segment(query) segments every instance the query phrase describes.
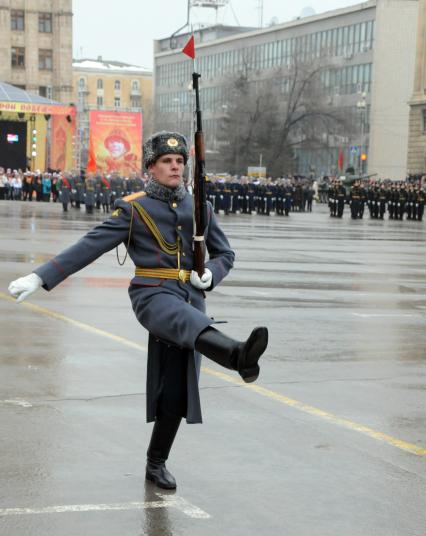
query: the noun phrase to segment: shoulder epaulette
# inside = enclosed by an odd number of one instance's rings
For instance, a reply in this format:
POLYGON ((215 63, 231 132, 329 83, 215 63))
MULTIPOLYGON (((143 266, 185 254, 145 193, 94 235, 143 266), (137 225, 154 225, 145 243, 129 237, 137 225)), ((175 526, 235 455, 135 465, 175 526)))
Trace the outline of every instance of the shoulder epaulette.
POLYGON ((140 192, 136 192, 127 196, 123 198, 123 201, 130 202, 135 200, 141 197, 146 196, 146 192, 142 192, 144 191, 140 192))

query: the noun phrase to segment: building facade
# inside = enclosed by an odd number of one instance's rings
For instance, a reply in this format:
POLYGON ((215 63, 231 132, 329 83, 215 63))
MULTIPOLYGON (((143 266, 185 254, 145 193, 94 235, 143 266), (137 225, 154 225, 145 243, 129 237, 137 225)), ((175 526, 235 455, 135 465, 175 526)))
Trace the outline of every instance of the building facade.
POLYGON ((95 60, 87 59, 73 60, 73 75, 74 101, 77 106, 77 144, 76 151, 80 159, 79 165, 84 167, 87 162, 87 154, 89 139, 89 111, 94 110, 110 110, 142 113, 143 121, 143 135, 147 138, 152 132, 152 106, 153 92, 152 71, 141 67, 115 61, 106 61, 99 57, 95 60))
POLYGON ((72 0, 0 0, 0 80, 11 84, 28 91, 60 102, 67 105, 73 102, 72 77, 72 0))
MULTIPOLYGON (((220 35, 214 28, 196 31, 197 70, 203 74, 201 96, 207 147, 207 164, 212 171, 227 171, 217 168, 220 164, 220 146, 218 135, 222 119, 226 116, 229 80, 238 76, 249 58, 255 76, 260 83, 277 82, 276 78, 291 64, 295 56, 302 57, 304 61, 326 65, 322 77, 322 95, 332 110, 338 110, 350 117, 353 124, 346 135, 331 135, 324 133, 323 143, 310 146, 306 144, 294 147, 298 174, 337 174, 339 157, 344 159, 344 168, 351 167, 357 172, 374 174, 395 179, 405 176, 408 139, 408 102, 412 92, 416 24, 418 0, 371 0, 361 4, 276 25, 268 28, 220 35), (403 76, 394 76, 401 71, 403 76)), ((191 129, 193 103, 189 87, 192 63, 180 52, 189 36, 182 35, 178 43, 163 39, 155 42, 155 114, 158 127, 175 124, 189 136, 191 129)), ((284 77, 281 84, 284 88, 288 82, 284 77)), ((246 165, 256 165, 255 161, 246 165)))
POLYGON ((426 174, 426 0, 419 0, 419 7, 416 48, 414 82, 413 93, 410 102, 410 119, 409 136, 408 159, 408 172, 412 174, 426 174))

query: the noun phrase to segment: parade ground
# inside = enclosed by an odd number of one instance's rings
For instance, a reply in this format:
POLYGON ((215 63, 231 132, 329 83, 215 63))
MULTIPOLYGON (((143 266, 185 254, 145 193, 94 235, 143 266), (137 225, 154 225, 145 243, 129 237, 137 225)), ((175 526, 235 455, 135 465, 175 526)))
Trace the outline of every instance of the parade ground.
POLYGON ((245 340, 254 326, 267 325, 271 342, 261 362, 261 375, 255 384, 242 384, 238 375, 204 359, 200 382, 204 425, 182 425, 167 465, 177 480, 177 492, 165 492, 144 481, 145 455, 153 424, 145 424, 146 357, 148 334, 136 321, 126 290, 134 268, 130 260, 120 268, 113 250, 51 292, 41 291, 19 305, 7 295, 8 282, 28 273, 72 243, 103 218, 99 211, 92 216, 73 209, 64 214, 59 204, 0 201, 0 315, 0 535, 5 536, 170 536, 425 536, 426 521, 426 223, 408 221, 350 220, 347 208, 342 220, 329 217, 326 205, 314 206, 314 213, 291 213, 289 217, 245 215, 217 216, 238 258, 233 271, 207 298, 208 313, 217 320, 228 322, 219 328, 238 339, 245 340))

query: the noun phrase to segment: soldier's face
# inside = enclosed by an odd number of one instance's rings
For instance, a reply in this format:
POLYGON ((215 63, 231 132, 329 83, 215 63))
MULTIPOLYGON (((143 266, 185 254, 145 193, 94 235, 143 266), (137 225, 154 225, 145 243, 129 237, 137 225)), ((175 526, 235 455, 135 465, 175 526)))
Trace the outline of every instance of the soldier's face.
POLYGON ((151 175, 161 184, 172 189, 178 187, 182 180, 185 165, 183 156, 174 154, 166 154, 159 157, 149 168, 151 175))

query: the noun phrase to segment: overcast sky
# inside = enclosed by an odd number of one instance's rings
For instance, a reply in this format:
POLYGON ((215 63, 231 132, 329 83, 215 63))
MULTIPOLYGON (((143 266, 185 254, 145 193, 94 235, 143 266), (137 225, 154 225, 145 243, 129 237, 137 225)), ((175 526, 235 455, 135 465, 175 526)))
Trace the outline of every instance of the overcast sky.
MULTIPOLYGON (((104 59, 122 61, 152 69, 153 61, 153 40, 169 36, 186 23, 187 11, 187 0, 120 0, 116 1, 94 0, 73 0, 74 21, 73 19, 74 35, 73 50, 74 58, 96 58, 101 55, 104 59)), ((299 16, 304 8, 311 7, 318 13, 340 8, 359 3, 359 0, 263 0, 263 22, 266 27, 274 17, 279 23, 290 21, 299 16)), ((257 26, 260 20, 259 11, 260 0, 230 0, 227 6, 218 11, 218 22, 232 25, 257 26)), ((192 20, 194 24, 215 22, 215 10, 198 8, 192 10, 192 20)))

